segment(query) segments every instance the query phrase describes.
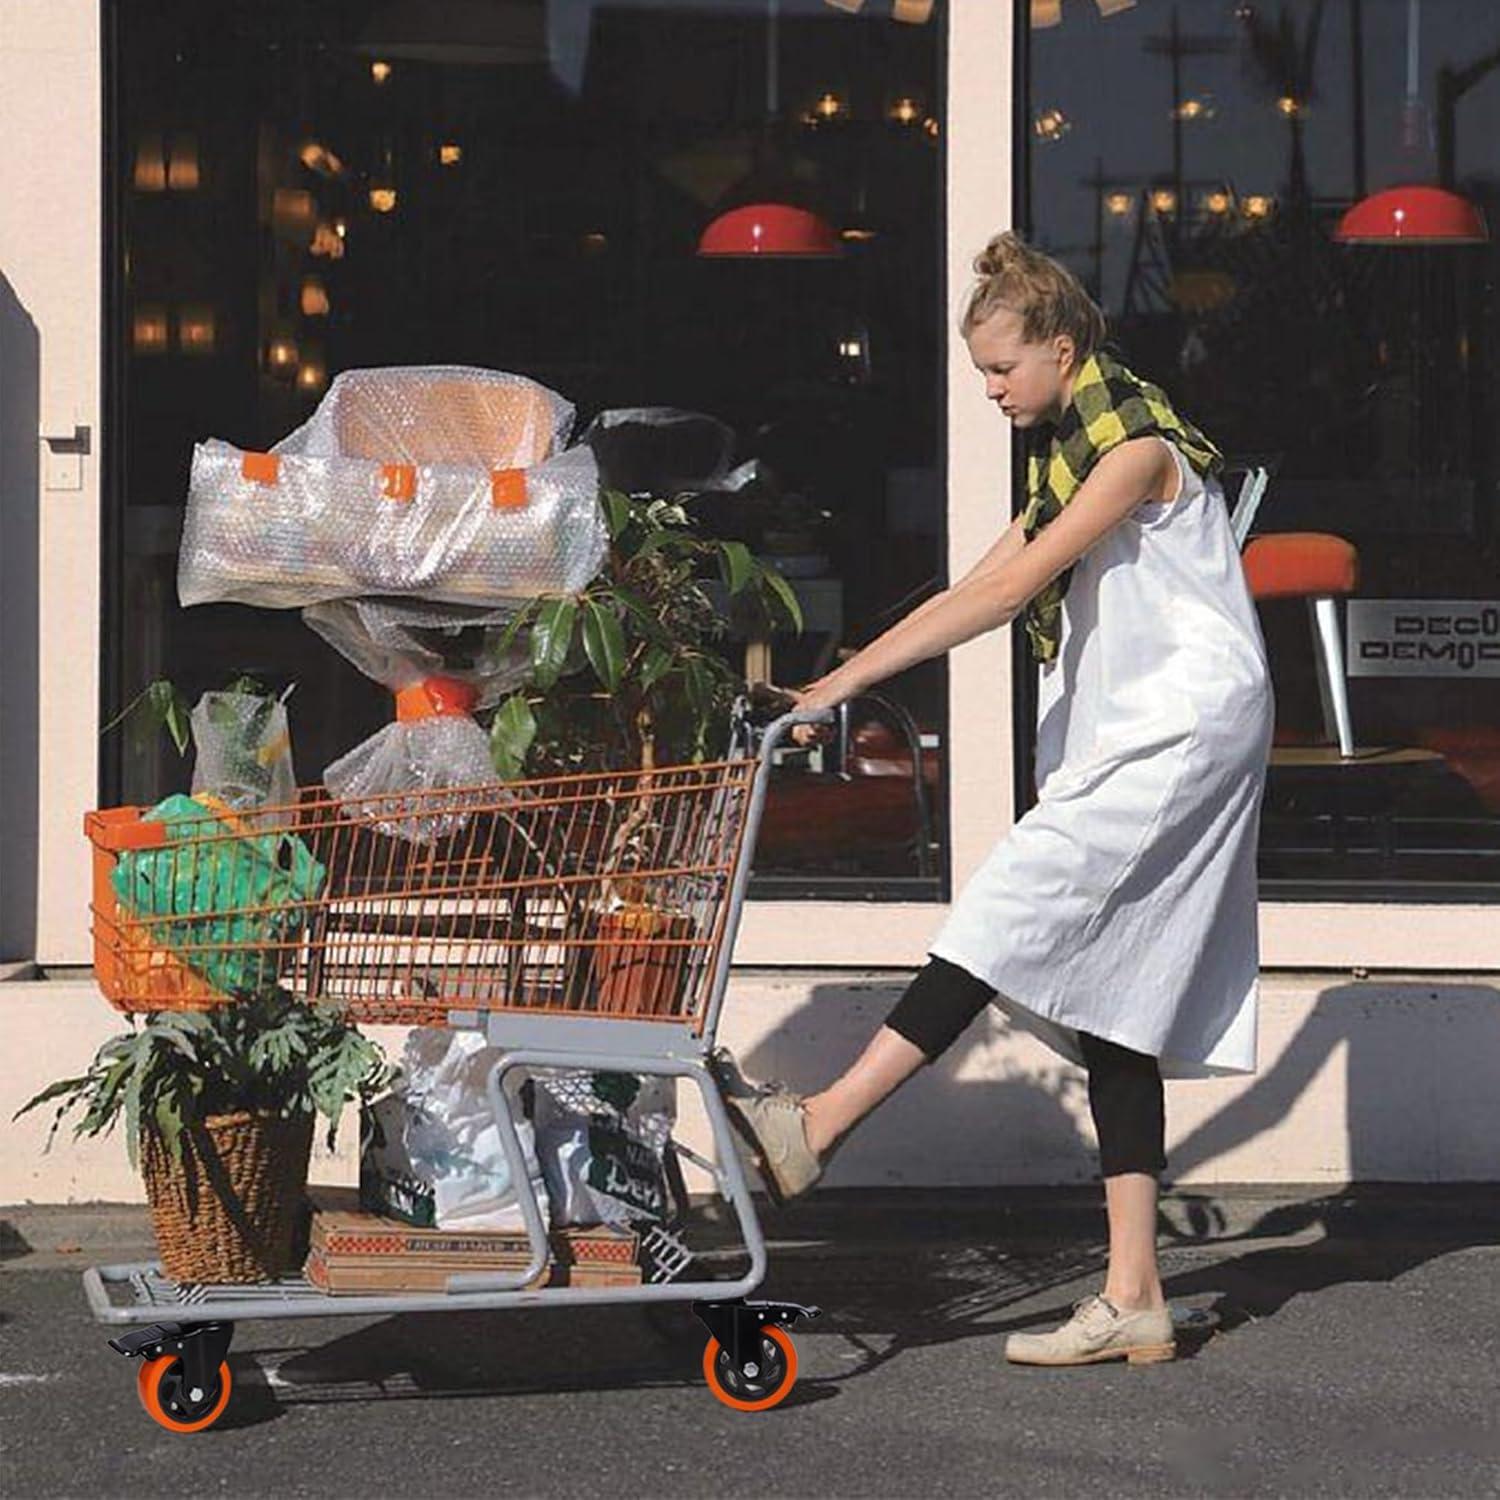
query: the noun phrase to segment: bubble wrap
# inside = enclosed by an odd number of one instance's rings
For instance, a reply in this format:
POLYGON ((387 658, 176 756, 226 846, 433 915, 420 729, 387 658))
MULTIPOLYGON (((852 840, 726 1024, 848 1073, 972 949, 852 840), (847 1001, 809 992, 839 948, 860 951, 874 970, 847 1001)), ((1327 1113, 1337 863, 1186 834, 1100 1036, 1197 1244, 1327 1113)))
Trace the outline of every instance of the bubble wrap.
POLYGON ((190 793, 210 792, 231 810, 246 811, 262 807, 283 808, 296 801, 296 785, 285 701, 274 701, 253 693, 211 692, 202 695, 190 714, 190 727, 195 753, 190 793))
POLYGON ((431 676, 445 676, 468 684, 477 694, 475 709, 490 708, 525 681, 530 671, 530 631, 524 626, 502 651, 499 640, 515 612, 513 608, 484 608, 425 603, 413 600, 366 598, 329 601, 309 606, 302 611, 303 621, 369 678, 395 692, 431 676))
POLYGON ((490 757, 486 732, 470 717, 441 717, 392 723, 327 767, 323 784, 352 817, 374 821, 381 833, 415 843, 435 842, 461 830, 469 819, 474 787, 501 782, 490 757), (453 798, 425 796, 393 800, 392 793, 433 788, 456 788, 453 798))
POLYGON ((577 593, 597 574, 607 555, 608 532, 599 502, 597 464, 588 445, 562 449, 574 412, 563 398, 525 377, 455 365, 346 371, 336 377, 312 418, 272 448, 272 465, 217 438, 195 445, 179 560, 178 589, 183 606, 222 600, 285 609, 361 594, 382 594, 474 605, 517 604, 538 594, 577 593))

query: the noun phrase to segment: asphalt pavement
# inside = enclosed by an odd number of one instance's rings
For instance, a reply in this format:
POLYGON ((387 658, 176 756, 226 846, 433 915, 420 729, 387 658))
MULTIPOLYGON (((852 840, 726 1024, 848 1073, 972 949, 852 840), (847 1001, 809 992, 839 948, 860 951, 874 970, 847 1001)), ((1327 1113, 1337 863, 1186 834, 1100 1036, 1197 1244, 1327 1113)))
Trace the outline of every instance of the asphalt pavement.
MULTIPOLYGON (((822 1191, 784 1210, 762 1206, 772 1265, 760 1295, 819 1305, 823 1315, 794 1327, 800 1378, 782 1405, 761 1414, 736 1413, 711 1397, 699 1368, 707 1333, 684 1308, 647 1315, 639 1305, 241 1324, 230 1356, 236 1389, 228 1413, 207 1433, 178 1437, 154 1426, 136 1404, 133 1362, 112 1353, 82 1299, 82 1265, 148 1253, 144 1216, 138 1209, 0 1210, 0 1490, 7 1496, 581 1496, 1261 1496, 1461 1496, 1500 1494, 1500 1193, 1481 1187, 1364 1189, 1357 1193, 1176 1192, 1163 1201, 1161 1264, 1183 1329, 1178 1360, 1163 1365, 1036 1369, 1003 1362, 1005 1333, 1059 1323, 1075 1299, 1102 1286, 1105 1228, 1096 1190, 822 1191)), ((694 1233, 707 1263, 728 1274, 736 1262, 721 1227, 705 1218, 694 1233)))

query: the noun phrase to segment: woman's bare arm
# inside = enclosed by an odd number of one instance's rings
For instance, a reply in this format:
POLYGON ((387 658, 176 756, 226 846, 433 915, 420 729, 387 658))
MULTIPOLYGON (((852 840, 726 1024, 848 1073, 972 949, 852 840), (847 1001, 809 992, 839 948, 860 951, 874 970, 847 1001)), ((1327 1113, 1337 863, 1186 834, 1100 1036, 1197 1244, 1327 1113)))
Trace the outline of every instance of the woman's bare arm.
POLYGON ((1150 437, 1128 440, 1102 457, 1073 500, 1032 540, 993 561, 1020 527, 1017 522, 962 581, 925 602, 850 659, 834 675, 858 691, 1013 619, 1030 600, 1146 498, 1161 494, 1174 464, 1162 443, 1150 437))
POLYGON ((918 605, 893 626, 892 630, 903 628, 927 616, 956 590, 992 573, 1020 552, 1026 543, 1019 515, 984 554, 960 579, 918 605))

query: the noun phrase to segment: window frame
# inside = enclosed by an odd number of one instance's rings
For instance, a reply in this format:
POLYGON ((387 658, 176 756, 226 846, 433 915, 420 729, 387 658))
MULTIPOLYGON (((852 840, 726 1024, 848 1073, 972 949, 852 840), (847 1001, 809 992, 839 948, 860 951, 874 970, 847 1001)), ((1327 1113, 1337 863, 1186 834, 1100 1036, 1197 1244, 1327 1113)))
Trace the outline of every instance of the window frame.
MULTIPOLYGON (((116 180, 111 67, 116 0, 58 0, 7 41, 10 54, 55 48, 58 34, 85 38, 95 27, 104 111, 49 116, 50 171, 92 225, 102 201, 99 344, 98 441, 98 513, 81 524, 48 526, 41 581, 46 617, 83 622, 60 642, 44 634, 41 681, 70 682, 76 691, 46 695, 39 713, 44 750, 39 788, 38 961, 55 964, 88 963, 87 856, 80 820, 99 790, 102 672, 108 670, 106 628, 118 628, 120 600, 101 592, 119 473, 119 353, 115 326, 118 211, 107 186, 116 180)), ((1018 26, 1026 17, 1025 0, 950 0, 947 13, 946 227, 947 576, 958 577, 990 544, 1013 512, 1013 457, 1009 435, 981 399, 956 326, 974 249, 995 229, 1014 221, 1014 190, 1024 168, 1017 162, 1018 26)), ((1377 901, 1259 902, 1263 968, 1500 970, 1500 934, 1488 903, 1384 903, 1377 901)), ((1005 630, 966 643, 948 658, 951 889, 958 890, 1014 820, 1020 761, 1015 708, 1019 633, 1005 630)), ((738 966, 910 969, 918 965, 947 908, 938 902, 747 901, 735 953, 738 966)), ((86 320, 91 289, 69 311, 86 320)))

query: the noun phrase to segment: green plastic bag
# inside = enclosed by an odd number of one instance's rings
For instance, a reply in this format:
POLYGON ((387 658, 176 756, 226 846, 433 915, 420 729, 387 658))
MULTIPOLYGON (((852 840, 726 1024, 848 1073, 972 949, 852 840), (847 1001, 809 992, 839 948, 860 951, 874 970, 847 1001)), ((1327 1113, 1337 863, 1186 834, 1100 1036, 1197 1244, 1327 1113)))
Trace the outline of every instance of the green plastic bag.
POLYGON ((222 993, 238 997, 254 996, 274 986, 290 949, 276 950, 297 938, 323 888, 327 873, 302 840, 287 832, 238 832, 204 803, 176 793, 142 816, 168 825, 166 846, 122 853, 110 878, 122 908, 146 927, 152 942, 172 950, 178 958, 222 993))

